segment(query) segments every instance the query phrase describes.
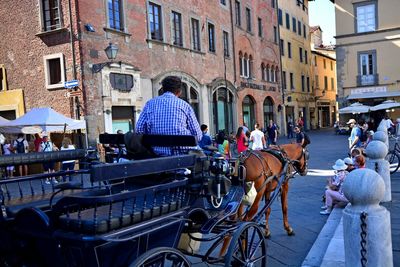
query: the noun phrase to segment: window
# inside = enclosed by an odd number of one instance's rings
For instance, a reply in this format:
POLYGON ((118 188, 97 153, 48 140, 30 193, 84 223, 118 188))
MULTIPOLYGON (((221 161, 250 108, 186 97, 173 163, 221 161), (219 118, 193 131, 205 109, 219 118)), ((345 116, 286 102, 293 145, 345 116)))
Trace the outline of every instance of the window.
POLYGON ((148 10, 149 18, 150 38, 154 40, 164 41, 163 40, 162 23, 162 19, 161 6, 155 4, 151 2, 149 2, 149 12, 148 10))
POLYGON ((306 26, 304 23, 303 26, 303 36, 306 40, 307 36, 306 30, 306 26))
POLYGON ((325 70, 326 68, 326 59, 323 59, 323 64, 325 70))
POLYGON ((280 9, 278 9, 278 21, 279 25, 283 25, 282 10, 280 9))
POLYGON ((303 50, 300 46, 299 48, 299 57, 301 64, 303 61, 303 50))
POLYGON ((269 124, 269 121, 274 119, 274 108, 273 101, 271 97, 266 97, 263 104, 264 122, 264 128, 266 129, 269 124))
POLYGON ((224 55, 225 57, 229 57, 230 56, 229 49, 229 36, 228 32, 224 31, 223 32, 223 39, 224 51, 224 55))
POLYGON ((241 5, 239 1, 235 1, 235 12, 236 24, 237 26, 241 26, 241 5))
POLYGON ((173 44, 179 46, 183 46, 182 29, 182 21, 181 14, 176 12, 172 11, 172 18, 173 36, 173 40, 174 40, 173 44))
POLYGON ((327 76, 324 76, 324 90, 328 90, 328 80, 327 76))
POLYGON ((302 23, 301 25, 301 21, 298 21, 298 28, 297 26, 298 31, 298 35, 301 36, 302 35, 301 30, 302 30, 301 27, 302 23))
POLYGON ((359 67, 358 74, 359 72, 358 83, 360 85, 372 85, 377 83, 377 79, 378 79, 376 71, 376 52, 377 51, 373 50, 371 51, 363 52, 359 52, 358 55, 359 67))
POLYGON ((319 76, 317 75, 315 75, 315 88, 318 89, 319 89, 319 76))
POLYGON ((307 92, 310 92, 310 78, 308 77, 306 78, 307 86, 307 92))
POLYGON ((128 92, 133 88, 134 84, 134 80, 132 75, 116 73, 110 73, 110 81, 112 88, 116 90, 128 92))
POLYGON ((273 26, 274 39, 274 43, 277 43, 278 35, 278 31, 276 26, 273 26))
POLYGON ((290 17, 288 13, 285 14, 286 18, 286 28, 290 30, 290 17))
POLYGON ((288 58, 292 58, 291 43, 292 42, 288 42, 288 58))
POLYGON ((192 49, 198 51, 202 50, 201 49, 200 42, 200 33, 199 20, 193 18, 191 19, 192 29, 192 49))
POLYGON ((271 7, 274 8, 276 7, 275 2, 275 0, 271 0, 271 7))
POLYGON ((61 28, 61 18, 60 1, 58 0, 41 0, 40 5, 41 3, 42 21, 42 31, 49 31, 61 28))
POLYGON ((246 8, 246 18, 247 28, 246 28, 248 32, 251 32, 252 31, 251 22, 252 24, 251 17, 251 10, 248 8, 246 8))
POLYGON ((5 65, 0 65, 0 91, 5 90, 7 90, 7 85, 6 70, 4 66, 5 65))
POLYGON ((274 82, 277 83, 279 79, 279 70, 277 66, 274 73, 274 82))
POLYGON ((286 75, 286 71, 283 71, 282 74, 282 85, 283 89, 287 89, 287 84, 286 75))
POLYGON ((365 32, 375 31, 376 27, 377 20, 375 12, 376 12, 376 3, 372 3, 364 4, 360 3, 355 5, 356 17, 355 16, 356 22, 356 32, 360 33, 365 32))
POLYGON ((109 27, 116 30, 121 31, 125 30, 124 29, 123 21, 123 17, 122 0, 108 0, 108 17, 109 27))
POLYGON ((305 76, 303 75, 301 75, 301 86, 302 92, 305 92, 305 76))
POLYGON ((293 73, 290 73, 290 89, 293 90, 294 90, 294 86, 293 73))
POLYGON ((292 20, 292 28, 293 32, 297 33, 295 32, 297 32, 296 23, 297 22, 296 18, 293 17, 292 20))
POLYGON ((196 89, 190 86, 189 87, 187 83, 182 82, 182 93, 180 97, 183 100, 190 104, 194 111, 197 119, 199 119, 199 99, 198 94, 196 89))
POLYGON ((234 131, 233 124, 234 97, 232 93, 224 87, 219 87, 213 94, 213 121, 215 131, 224 130, 230 132, 234 131))
POLYGON ((253 59, 251 55, 249 56, 248 65, 248 78, 253 78, 253 59))
POLYGON ((208 24, 208 30, 209 46, 209 51, 211 52, 215 52, 215 28, 213 24, 209 23, 208 24))
POLYGON ((334 91, 335 90, 334 79, 335 78, 331 78, 331 90, 334 91))
POLYGON ((262 20, 261 18, 258 18, 258 36, 261 37, 263 36, 262 20))
POLYGON ((64 87, 65 77, 65 73, 64 58, 62 53, 52 55, 44 56, 45 73, 46 89, 62 88, 64 87))
POLYGON ((243 72, 244 68, 243 66, 244 64, 244 58, 242 52, 239 52, 239 65, 240 77, 243 77, 244 75, 244 70, 243 72))
POLYGON ((263 62, 261 65, 261 77, 264 82, 266 80, 265 77, 266 79, 265 74, 265 66, 263 62))
POLYGON ((308 52, 309 51, 305 50, 305 57, 304 55, 305 60, 305 64, 308 64, 308 52))
POLYGON ((330 61, 330 68, 332 72, 333 70, 333 63, 334 62, 330 61))
POLYGON ((284 56, 285 52, 284 54, 284 40, 282 39, 280 39, 280 50, 281 56, 284 56))
POLYGON ((240 76, 244 78, 251 78, 253 74, 253 59, 251 55, 249 57, 247 53, 246 52, 243 56, 242 52, 239 52, 240 76))
POLYGON ((226 5, 226 0, 220 0, 220 2, 222 5, 226 5))

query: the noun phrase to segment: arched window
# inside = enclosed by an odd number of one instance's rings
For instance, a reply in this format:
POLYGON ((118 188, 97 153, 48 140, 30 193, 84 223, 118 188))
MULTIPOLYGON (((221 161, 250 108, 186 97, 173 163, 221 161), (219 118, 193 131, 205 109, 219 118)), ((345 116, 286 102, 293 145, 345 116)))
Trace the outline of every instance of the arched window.
POLYGON ((242 103, 243 121, 249 128, 253 128, 255 123, 255 102, 253 98, 251 96, 247 95, 248 96, 245 96, 242 103))
POLYGON ((266 81, 268 81, 269 83, 270 79, 270 67, 271 66, 267 65, 266 70, 266 81))
POLYGON ((244 56, 244 66, 243 77, 247 78, 250 76, 248 75, 249 69, 249 62, 247 53, 245 53, 244 56))
POLYGON ((275 82, 278 83, 279 81, 279 71, 278 67, 276 67, 275 72, 275 82))
POLYGON ((264 70, 265 67, 263 62, 261 65, 261 78, 264 82, 265 81, 264 70))
POLYGON ((265 130, 269 123, 269 120, 273 120, 274 118, 273 113, 274 107, 273 107, 274 105, 271 97, 267 96, 269 97, 266 97, 263 104, 264 122, 264 129, 265 127, 265 130))
POLYGON ((269 82, 272 82, 273 80, 273 67, 272 66, 268 68, 268 70, 269 82))
POLYGON ((241 51, 239 51, 239 64, 240 76, 243 77, 244 75, 244 62, 243 55, 241 51))
POLYGON ((271 82, 275 82, 276 81, 275 72, 275 67, 273 66, 271 66, 271 82))
POLYGON ((253 77, 253 58, 251 54, 249 57, 249 70, 248 77, 251 78, 253 77))
POLYGON ((214 128, 217 132, 220 130, 224 130, 229 133, 234 131, 233 124, 233 103, 234 97, 232 93, 224 87, 219 87, 213 94, 213 118, 214 128))

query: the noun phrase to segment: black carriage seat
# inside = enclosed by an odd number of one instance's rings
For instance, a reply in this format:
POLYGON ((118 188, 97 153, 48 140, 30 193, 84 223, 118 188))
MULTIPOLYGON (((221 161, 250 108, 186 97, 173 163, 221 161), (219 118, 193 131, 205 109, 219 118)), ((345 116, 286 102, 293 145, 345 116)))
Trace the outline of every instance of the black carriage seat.
POLYGON ((56 227, 62 230, 78 233, 94 235, 106 233, 131 225, 142 223, 182 209, 186 207, 187 199, 186 189, 187 179, 176 181, 166 184, 158 185, 146 188, 105 196, 90 197, 74 196, 67 196, 58 201, 54 207, 53 211, 57 218, 55 223, 56 227))

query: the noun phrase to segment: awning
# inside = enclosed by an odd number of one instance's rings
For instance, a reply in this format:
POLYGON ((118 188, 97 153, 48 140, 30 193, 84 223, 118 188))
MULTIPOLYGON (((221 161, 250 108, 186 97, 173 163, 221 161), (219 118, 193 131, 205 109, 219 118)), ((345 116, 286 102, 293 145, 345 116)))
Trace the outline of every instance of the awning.
POLYGON ((387 110, 395 108, 400 108, 400 103, 392 100, 387 100, 380 104, 372 107, 371 108, 370 110, 372 111, 381 110, 387 110))
POLYGON ((358 102, 351 104, 350 106, 339 109, 339 114, 353 114, 364 113, 368 113, 370 108, 370 106, 364 105, 358 102))
POLYGON ((393 97, 400 96, 400 92, 365 92, 367 93, 354 94, 350 94, 347 98, 348 100, 359 99, 365 99, 376 98, 380 98, 393 97))

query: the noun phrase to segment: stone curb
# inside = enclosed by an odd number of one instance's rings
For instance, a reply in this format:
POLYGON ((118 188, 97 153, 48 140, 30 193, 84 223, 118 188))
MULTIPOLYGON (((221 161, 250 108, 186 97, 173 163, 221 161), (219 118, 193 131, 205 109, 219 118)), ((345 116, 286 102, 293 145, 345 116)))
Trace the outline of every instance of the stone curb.
MULTIPOLYGON (((325 255, 331 242, 335 235, 342 218, 342 214, 343 208, 334 208, 321 231, 318 236, 312 247, 306 257, 301 266, 306 267, 315 267, 320 266, 324 263, 328 264, 328 262, 325 262, 325 255)), ((334 266, 332 265, 325 265, 328 266, 334 266)), ((344 257, 343 262, 344 264, 344 257)))

